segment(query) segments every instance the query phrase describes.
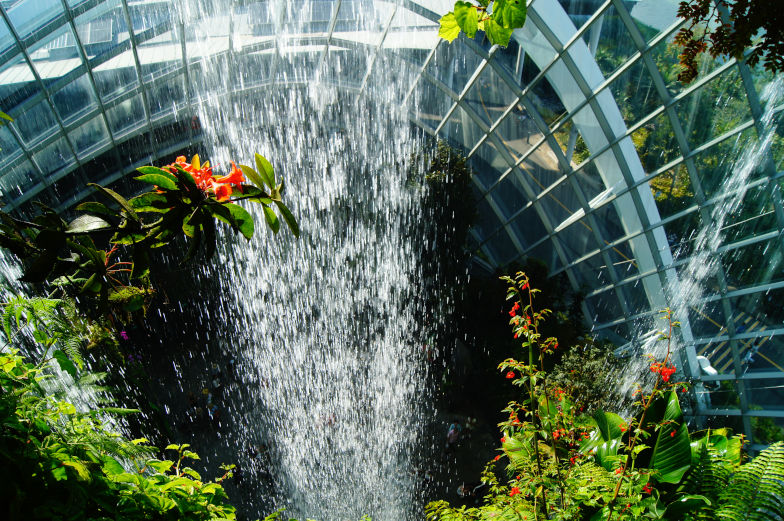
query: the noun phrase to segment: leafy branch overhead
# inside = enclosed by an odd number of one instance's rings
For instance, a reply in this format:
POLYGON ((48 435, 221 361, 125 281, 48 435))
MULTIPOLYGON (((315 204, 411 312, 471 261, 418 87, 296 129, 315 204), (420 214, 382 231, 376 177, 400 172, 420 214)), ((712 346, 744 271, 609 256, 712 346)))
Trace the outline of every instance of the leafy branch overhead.
POLYGON ((677 33, 675 40, 683 49, 680 58, 682 70, 678 78, 685 83, 690 83, 699 74, 697 59, 702 52, 707 52, 714 58, 724 55, 739 59, 744 59, 749 65, 753 66, 762 61, 766 70, 775 73, 784 72, 784 20, 780 2, 770 1, 736 0, 731 2, 726 0, 685 0, 680 2, 677 15, 687 22, 677 33))
POLYGON ((77 217, 68 223, 52 209, 40 204, 41 214, 29 222, 0 211, 0 244, 25 262, 23 281, 34 283, 48 281, 84 296, 98 298, 103 312, 111 307, 128 313, 143 308, 152 292, 147 281, 152 250, 170 243, 179 237, 185 237, 189 244, 182 263, 192 259, 202 251, 207 259, 212 258, 217 246, 216 220, 226 223, 235 232, 250 240, 255 231, 253 217, 237 202, 250 201, 261 205, 268 225, 276 234, 281 226, 273 206, 295 236, 300 235, 296 220, 282 200, 284 185, 282 180, 276 179, 273 167, 263 156, 255 154, 256 169, 232 163, 230 174, 215 177, 208 162, 201 163, 197 154, 189 164, 183 156, 165 167, 144 166, 137 169, 140 174, 136 179, 154 188, 129 200, 107 187, 90 184, 104 200, 81 203, 76 207, 77 217), (109 242, 104 249, 95 245, 98 241, 109 242), (128 254, 124 261, 117 258, 123 253, 128 254))
POLYGON ((462 0, 455 3, 454 11, 448 13, 440 19, 439 36, 451 43, 462 31, 470 38, 474 38, 478 31, 484 31, 491 44, 504 46, 508 45, 513 29, 522 28, 526 20, 527 8, 525 0, 481 0, 476 4, 462 0))

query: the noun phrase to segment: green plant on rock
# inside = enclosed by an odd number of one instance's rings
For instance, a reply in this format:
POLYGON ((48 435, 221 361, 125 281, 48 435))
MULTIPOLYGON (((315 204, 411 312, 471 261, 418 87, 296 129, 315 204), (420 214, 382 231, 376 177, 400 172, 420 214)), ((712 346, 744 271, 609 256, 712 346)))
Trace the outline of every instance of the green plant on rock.
POLYGON ((502 277, 508 284, 507 298, 515 303, 509 312, 514 337, 520 341, 525 357, 522 362, 510 357, 498 366, 507 379, 522 390, 521 400, 510 402, 504 410, 510 417, 499 425, 502 432, 500 452, 487 466, 481 478, 490 488, 481 507, 454 507, 443 501, 430 502, 425 511, 428 521, 548 519, 598 521, 653 519, 671 520, 780 519, 784 516, 784 444, 778 442, 749 463, 742 465, 742 437, 731 437, 726 429, 690 433, 680 407, 679 393, 686 385, 673 379, 676 369, 671 363, 670 340, 677 325, 668 309, 663 314, 670 327, 660 338, 668 344, 663 359, 651 358, 650 369, 655 376, 654 383, 638 387, 634 412, 627 417, 597 409, 590 416, 579 410, 568 389, 554 385, 543 364, 543 357, 559 348, 557 338, 542 338, 539 327, 549 311, 534 309, 533 298, 536 293, 524 272, 513 277, 502 277), (504 479, 497 476, 502 460, 506 462, 504 479))

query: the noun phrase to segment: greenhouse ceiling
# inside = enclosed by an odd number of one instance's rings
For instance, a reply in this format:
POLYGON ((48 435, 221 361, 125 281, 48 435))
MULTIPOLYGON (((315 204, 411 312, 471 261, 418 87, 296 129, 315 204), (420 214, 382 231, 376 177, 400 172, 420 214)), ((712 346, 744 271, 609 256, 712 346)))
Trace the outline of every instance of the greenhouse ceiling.
POLYGON ((752 416, 784 417, 779 387, 784 386, 784 294, 783 247, 781 99, 764 91, 777 78, 735 60, 703 61, 698 79, 686 86, 677 81, 677 0, 532 0, 527 21, 506 49, 462 37, 451 44, 438 39, 438 19, 452 7, 445 1, 312 0, 296 7, 309 15, 294 19, 278 3, 246 1, 213 15, 208 2, 198 16, 184 16, 176 2, 129 0, 20 0, 0 2, 0 108, 15 119, 0 129, 0 155, 4 163, 0 192, 5 208, 26 212, 35 199, 64 211, 90 193, 85 183, 120 184, 137 166, 172 157, 202 140, 195 78, 204 73, 203 57, 218 57, 240 73, 228 95, 239 96, 274 86, 284 88, 319 81, 362 95, 372 72, 409 73, 416 79, 398 101, 409 104, 412 124, 464 150, 471 161, 479 202, 479 220, 471 231, 475 267, 489 272, 531 256, 546 261, 552 274, 565 273, 574 288, 585 291, 583 310, 596 332, 627 348, 644 344, 648 320, 678 297, 678 281, 694 279, 695 266, 715 261, 715 269, 704 283, 710 289, 688 305, 682 318, 686 373, 717 387, 722 380, 735 399, 712 404, 707 390, 697 416, 742 415, 748 432, 752 416), (730 183, 738 156, 764 138, 771 142, 740 186, 730 183), (699 244, 701 229, 721 238, 706 249, 699 244))

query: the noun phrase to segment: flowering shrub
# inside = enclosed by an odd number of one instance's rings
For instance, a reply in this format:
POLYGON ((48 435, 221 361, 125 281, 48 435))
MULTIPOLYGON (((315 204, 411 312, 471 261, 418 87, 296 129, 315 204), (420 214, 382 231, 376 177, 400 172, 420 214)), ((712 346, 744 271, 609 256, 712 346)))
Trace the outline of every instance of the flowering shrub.
POLYGON ((500 452, 486 467, 481 478, 490 488, 482 506, 454 508, 444 501, 431 502, 426 508, 427 521, 497 519, 617 520, 650 519, 748 519, 751 512, 759 519, 780 519, 784 512, 780 499, 784 493, 784 444, 776 444, 748 464, 742 465, 742 436, 731 436, 726 429, 690 433, 680 408, 678 393, 687 384, 672 380, 677 368, 670 363, 670 340, 676 324, 668 309, 664 313, 670 329, 661 336, 668 343, 664 359, 652 361, 651 370, 658 376, 652 385, 638 388, 635 410, 626 418, 600 409, 589 416, 577 408, 568 391, 552 385, 544 368, 544 357, 559 347, 556 338, 542 338, 539 329, 549 310, 536 310, 533 302, 538 290, 532 289, 524 272, 513 277, 502 277, 508 284, 507 300, 513 300, 509 323, 516 338, 520 337, 525 360, 508 358, 498 366, 501 371, 515 374, 511 384, 522 388, 521 400, 508 403, 509 419, 499 424, 502 432, 500 452), (501 460, 506 462, 505 480, 497 475, 501 460))
POLYGON ((25 265, 23 281, 37 283, 49 281, 70 297, 78 296, 85 309, 106 314, 122 315, 145 309, 153 293, 148 280, 151 250, 166 245, 183 235, 190 241, 183 263, 201 253, 208 259, 215 253, 217 241, 216 220, 226 223, 235 232, 250 240, 255 232, 253 217, 237 202, 250 201, 261 205, 268 227, 277 234, 281 223, 272 208, 276 207, 280 215, 295 236, 299 235, 298 223, 282 200, 283 182, 276 179, 273 167, 263 156, 255 154, 256 169, 232 162, 230 171, 224 176, 215 176, 209 162, 202 163, 196 154, 189 164, 183 156, 162 168, 151 166, 140 167, 136 180, 154 186, 152 190, 128 199, 108 188, 90 183, 107 202, 86 202, 75 207, 80 216, 68 222, 44 205, 40 205, 42 214, 29 221, 0 212, 0 245, 19 257, 25 265), (109 245, 102 249, 96 246, 96 241, 106 241, 107 236, 109 245), (124 253, 125 260, 115 260, 124 253))

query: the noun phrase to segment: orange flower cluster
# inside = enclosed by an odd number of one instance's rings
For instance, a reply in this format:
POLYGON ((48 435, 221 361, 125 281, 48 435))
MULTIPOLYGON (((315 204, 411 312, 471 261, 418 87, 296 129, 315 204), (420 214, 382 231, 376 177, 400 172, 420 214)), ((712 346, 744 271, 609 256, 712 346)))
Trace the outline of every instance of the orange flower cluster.
POLYGON ((231 162, 232 168, 231 172, 225 176, 214 177, 212 173, 212 168, 207 161, 202 166, 198 155, 194 155, 190 163, 187 163, 185 156, 180 156, 176 158, 175 162, 165 167, 172 173, 176 172, 176 167, 178 166, 190 174, 194 180, 199 189, 205 192, 210 192, 214 194, 218 201, 227 201, 231 196, 233 191, 232 184, 242 194, 241 184, 246 181, 242 172, 233 161, 231 162))
POLYGON ((650 370, 661 375, 662 381, 669 382, 670 378, 676 371, 675 365, 667 367, 663 362, 655 362, 650 366, 650 370))

